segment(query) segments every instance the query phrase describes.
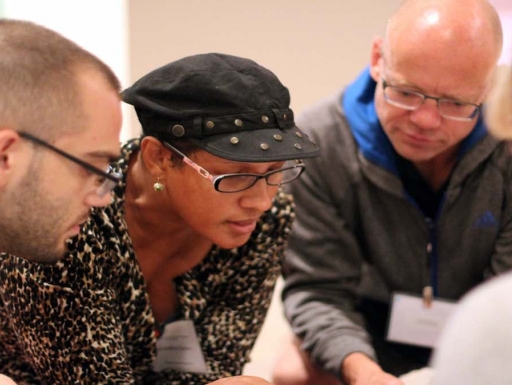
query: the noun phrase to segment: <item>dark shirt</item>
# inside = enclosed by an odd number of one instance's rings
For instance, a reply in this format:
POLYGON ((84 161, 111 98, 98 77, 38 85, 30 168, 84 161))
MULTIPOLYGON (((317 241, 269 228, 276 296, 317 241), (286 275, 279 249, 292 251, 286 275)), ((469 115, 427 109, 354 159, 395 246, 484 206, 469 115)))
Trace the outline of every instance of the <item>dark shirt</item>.
POLYGON ((437 192, 432 189, 421 175, 412 162, 396 154, 396 163, 399 174, 404 186, 405 191, 409 194, 418 205, 426 217, 433 219, 435 218, 445 192, 448 184, 448 179, 437 192))
MULTIPOLYGON (((427 348, 391 342, 386 340, 389 305, 364 298, 359 303, 358 308, 365 318, 367 330, 370 335, 377 354, 379 363, 384 370, 394 375, 399 376, 415 369, 419 369, 428 365, 432 350, 427 348)), ((416 168, 413 163, 397 154, 396 163, 398 171, 406 192, 415 202, 426 217, 434 219, 441 204, 448 182, 447 180, 438 191, 434 191, 428 184, 416 168)))

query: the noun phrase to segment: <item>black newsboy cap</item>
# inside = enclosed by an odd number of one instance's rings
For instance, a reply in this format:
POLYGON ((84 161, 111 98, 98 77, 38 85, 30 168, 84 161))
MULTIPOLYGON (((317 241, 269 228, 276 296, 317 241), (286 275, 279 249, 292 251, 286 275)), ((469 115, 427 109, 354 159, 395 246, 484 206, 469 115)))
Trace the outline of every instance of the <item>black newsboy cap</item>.
POLYGON ((298 159, 314 157, 320 155, 320 149, 295 125, 293 111, 289 108, 290 98, 288 90, 272 72, 249 59, 218 53, 210 53, 191 56, 172 62, 145 75, 122 93, 123 101, 134 106, 144 134, 171 143, 180 138, 186 138, 199 147, 212 154, 229 160, 245 162, 265 162, 298 159))

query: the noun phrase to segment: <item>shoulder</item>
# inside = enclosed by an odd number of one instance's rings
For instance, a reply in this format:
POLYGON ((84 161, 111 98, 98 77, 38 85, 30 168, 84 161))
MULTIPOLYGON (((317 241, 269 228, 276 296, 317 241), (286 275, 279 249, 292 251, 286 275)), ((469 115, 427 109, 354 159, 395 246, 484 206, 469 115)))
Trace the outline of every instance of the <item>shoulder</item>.
POLYGON ((274 198, 270 209, 263 213, 260 219, 261 227, 261 233, 270 237, 276 236, 276 233, 288 232, 294 217, 294 201, 292 195, 286 192, 282 189, 279 189, 274 198))
POLYGON ((318 163, 323 165, 320 167, 330 167, 331 162, 342 163, 347 160, 347 156, 352 157, 350 154, 357 154, 358 147, 353 135, 342 106, 342 101, 345 90, 340 90, 304 110, 296 116, 297 126, 307 134, 322 150, 322 155, 319 157, 305 160, 305 164, 312 163, 318 163))
POLYGON ((342 108, 341 102, 343 94, 341 90, 333 94, 328 96, 307 107, 297 115, 297 126, 309 134, 314 134, 315 132, 328 130, 328 127, 335 125, 339 125, 344 119, 344 114, 342 108))
POLYGON ((489 145, 493 147, 491 158, 492 164, 496 167, 507 177, 512 177, 512 164, 511 160, 512 148, 508 142, 504 141, 500 141, 490 136, 486 137, 486 141, 490 143, 489 145))
POLYGON ((281 189, 279 189, 274 198, 274 200, 272 206, 271 211, 278 212, 283 212, 283 214, 288 213, 292 210, 293 210, 293 198, 292 196, 281 189))
POLYGON ((88 220, 84 225, 82 230, 78 237, 69 242, 68 248, 73 257, 88 263, 94 263, 95 261, 110 268, 133 252, 131 249, 131 239, 128 232, 124 216, 125 189, 126 185, 126 176, 128 169, 129 160, 139 148, 140 141, 137 137, 126 142, 121 146, 121 156, 115 167, 117 171, 122 173, 123 178, 120 184, 116 187, 112 196, 112 202, 108 205, 104 207, 97 207, 92 209, 88 220))
POLYGON ((77 279, 81 277, 85 280, 95 276, 88 286, 98 287, 104 285, 108 286, 117 281, 117 272, 129 270, 136 259, 131 240, 124 217, 124 188, 113 195, 112 202, 107 206, 93 209, 87 221, 83 226, 79 235, 68 241, 68 255, 56 266, 63 272, 63 276, 73 276, 77 279))

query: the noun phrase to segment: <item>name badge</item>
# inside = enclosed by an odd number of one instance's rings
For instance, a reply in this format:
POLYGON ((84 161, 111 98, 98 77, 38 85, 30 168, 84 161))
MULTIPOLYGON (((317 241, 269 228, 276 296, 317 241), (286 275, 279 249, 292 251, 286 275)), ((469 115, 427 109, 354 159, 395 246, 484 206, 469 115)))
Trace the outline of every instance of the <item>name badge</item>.
POLYGON ((204 374, 209 373, 204 358, 192 320, 179 320, 166 325, 161 336, 157 341, 156 345, 157 349, 157 355, 153 365, 155 372, 172 369, 187 372, 191 372, 204 374))
POLYGON ((393 293, 390 313, 388 323, 387 340, 402 343, 431 348, 435 347, 438 339, 446 321, 457 306, 456 302, 440 299, 433 299, 430 303, 426 304, 423 297, 397 292, 393 293))

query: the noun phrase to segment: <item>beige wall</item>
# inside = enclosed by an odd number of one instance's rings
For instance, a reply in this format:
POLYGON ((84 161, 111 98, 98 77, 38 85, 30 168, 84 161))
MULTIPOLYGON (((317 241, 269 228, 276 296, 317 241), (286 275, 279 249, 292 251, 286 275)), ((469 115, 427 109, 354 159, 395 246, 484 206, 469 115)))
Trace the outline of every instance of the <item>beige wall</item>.
MULTIPOLYGON (((297 112, 306 106, 336 90, 356 76, 368 62, 372 37, 383 32, 386 20, 402 1, 400 0, 187 0, 129 0, 129 72, 132 81, 159 66, 188 55, 209 52, 222 52, 250 58, 273 71, 291 91, 291 106, 297 112)), ((139 131, 139 126, 132 114, 132 129, 136 135, 139 131)))

